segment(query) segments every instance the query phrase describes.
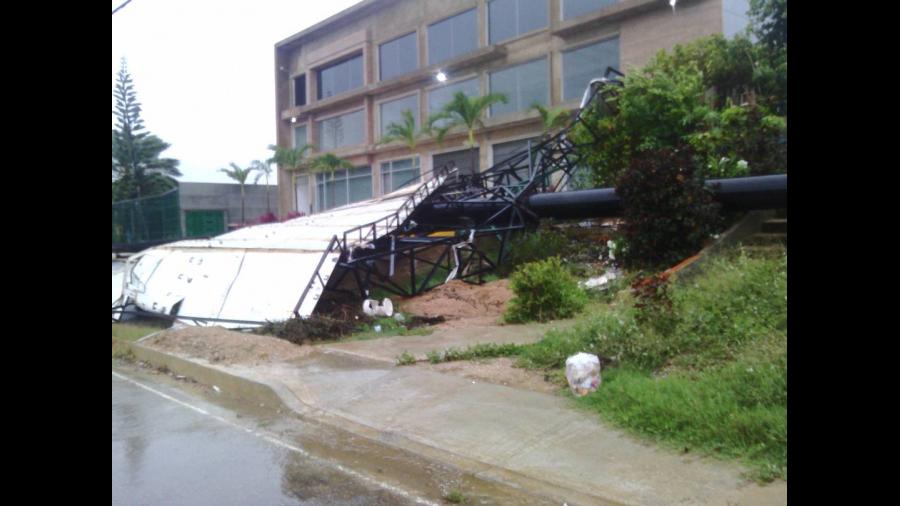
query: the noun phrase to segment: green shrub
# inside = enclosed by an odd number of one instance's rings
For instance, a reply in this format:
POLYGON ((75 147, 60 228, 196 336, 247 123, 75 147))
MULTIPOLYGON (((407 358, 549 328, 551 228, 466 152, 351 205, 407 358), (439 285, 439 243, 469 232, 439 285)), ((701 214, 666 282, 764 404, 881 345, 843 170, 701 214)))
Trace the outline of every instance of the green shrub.
POLYGON ((403 353, 396 357, 396 363, 398 366, 409 365, 416 363, 416 359, 414 355, 407 352, 409 351, 404 351, 403 353))
POLYGON ((730 177, 747 174, 765 174, 786 172, 786 50, 773 52, 742 37, 730 39, 712 35, 685 45, 678 45, 670 52, 661 51, 644 67, 629 73, 611 104, 595 103, 572 133, 575 143, 582 145, 594 186, 611 187, 631 165, 633 157, 642 151, 672 148, 687 143, 694 147, 702 177, 730 177))
POLYGON ((717 230, 720 220, 718 212, 720 207, 714 200, 710 191, 704 185, 703 179, 695 174, 691 150, 683 147, 676 150, 666 148, 641 152, 635 155, 630 166, 619 179, 616 186, 616 192, 621 199, 624 225, 619 229, 627 247, 615 257, 631 268, 646 268, 669 267, 700 250, 704 241, 717 230))
POLYGON ((515 295, 510 302, 504 317, 506 322, 517 323, 535 320, 540 321, 571 317, 581 310, 587 302, 587 296, 574 279, 563 266, 559 257, 552 257, 545 260, 525 264, 511 276, 511 289, 515 295))

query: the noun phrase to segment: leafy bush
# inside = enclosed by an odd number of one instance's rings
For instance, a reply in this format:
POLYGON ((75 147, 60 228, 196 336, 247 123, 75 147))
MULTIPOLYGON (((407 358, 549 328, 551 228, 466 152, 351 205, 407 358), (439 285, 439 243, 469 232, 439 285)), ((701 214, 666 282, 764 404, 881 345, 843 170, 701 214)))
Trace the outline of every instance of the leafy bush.
POLYGON ((685 143, 693 146, 703 177, 729 177, 747 174, 766 174, 786 172, 786 50, 774 52, 741 36, 728 40, 721 36, 711 36, 677 46, 669 53, 661 52, 644 67, 629 74, 611 104, 596 103, 571 135, 577 144, 583 145, 594 186, 609 187, 631 166, 633 158, 643 151, 673 148, 685 143))
POLYGON ((396 357, 396 363, 398 366, 411 365, 416 363, 416 358, 411 354, 407 352, 409 351, 404 351, 403 353, 396 357))
POLYGON ((505 321, 513 323, 536 320, 541 321, 571 317, 581 310, 587 302, 587 297, 574 278, 565 270, 559 257, 552 257, 545 260, 525 264, 512 275, 510 285, 515 295, 510 302, 504 317, 505 321))
POLYGON ((633 159, 631 167, 619 179, 616 190, 622 201, 624 222, 620 230, 627 247, 617 256, 626 266, 639 268, 669 266, 698 251, 706 239, 715 232, 719 224, 718 205, 700 177, 695 175, 690 151, 683 148, 679 150, 662 149, 641 152, 633 159))

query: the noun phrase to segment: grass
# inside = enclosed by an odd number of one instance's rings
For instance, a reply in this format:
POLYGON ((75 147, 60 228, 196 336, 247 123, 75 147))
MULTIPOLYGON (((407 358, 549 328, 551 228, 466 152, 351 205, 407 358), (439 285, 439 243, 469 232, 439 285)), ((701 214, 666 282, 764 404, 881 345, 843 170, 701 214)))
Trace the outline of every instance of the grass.
POLYGON ((454 504, 465 504, 469 503, 469 498, 457 489, 453 489, 444 496, 443 499, 448 502, 454 504))
POLYGON ((739 252, 730 252, 712 261, 683 284, 675 283, 670 289, 674 310, 671 325, 639 324, 629 289, 618 292, 608 304, 598 304, 572 328, 549 331, 541 341, 515 349, 519 366, 560 371, 567 357, 582 351, 601 355, 604 367, 602 388, 576 401, 616 425, 682 451, 689 451, 741 461, 751 468, 751 478, 761 481, 787 477, 787 432, 786 415, 787 393, 787 352, 786 252, 768 257, 751 257, 739 252))
POLYGON ((503 344, 487 343, 481 343, 463 349, 449 348, 439 352, 435 350, 430 351, 426 355, 430 363, 434 364, 444 362, 513 356, 519 355, 525 346, 512 343, 503 344))
POLYGON ((377 319, 371 324, 364 324, 360 326, 360 331, 353 333, 348 339, 342 339, 342 341, 347 340, 353 341, 374 339, 384 337, 419 335, 427 335, 432 333, 433 329, 423 326, 410 329, 392 317, 382 317, 377 319), (381 331, 376 333, 375 329, 376 325, 381 327, 381 331))
POLYGON ((132 342, 134 342, 147 335, 164 329, 164 327, 144 326, 134 325, 123 323, 112 323, 112 337, 116 339, 132 342))

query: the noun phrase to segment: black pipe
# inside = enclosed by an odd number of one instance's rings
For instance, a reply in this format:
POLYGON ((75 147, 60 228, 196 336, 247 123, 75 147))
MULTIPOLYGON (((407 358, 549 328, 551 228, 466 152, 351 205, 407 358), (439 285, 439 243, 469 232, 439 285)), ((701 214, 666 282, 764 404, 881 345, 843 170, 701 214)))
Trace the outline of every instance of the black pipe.
MULTIPOLYGON (((621 214, 621 202, 613 187, 578 191, 534 194, 528 198, 527 206, 542 218, 577 219, 617 216, 621 214)), ((785 208, 787 197, 787 174, 775 175, 751 177, 707 180, 706 183, 714 193, 714 198, 723 205, 724 210, 749 210, 785 208)))

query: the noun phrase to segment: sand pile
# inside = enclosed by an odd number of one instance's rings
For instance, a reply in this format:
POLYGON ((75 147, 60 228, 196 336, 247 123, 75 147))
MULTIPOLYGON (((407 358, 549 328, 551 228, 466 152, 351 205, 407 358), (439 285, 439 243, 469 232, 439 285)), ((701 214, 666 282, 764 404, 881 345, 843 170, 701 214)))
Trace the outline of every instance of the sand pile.
POLYGON ((479 317, 496 317, 502 315, 506 308, 507 303, 513 295, 510 289, 508 280, 504 279, 480 285, 471 284, 458 280, 454 280, 438 287, 421 295, 404 300, 400 302, 401 311, 429 317, 442 316, 448 319, 453 319, 479 317))
POLYGON ((185 328, 167 330, 140 343, 159 350, 207 360, 211 363, 234 364, 257 364, 267 362, 285 361, 307 355, 314 349, 310 346, 300 346, 278 338, 227 330, 221 327, 189 327, 185 328))

